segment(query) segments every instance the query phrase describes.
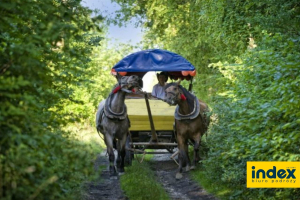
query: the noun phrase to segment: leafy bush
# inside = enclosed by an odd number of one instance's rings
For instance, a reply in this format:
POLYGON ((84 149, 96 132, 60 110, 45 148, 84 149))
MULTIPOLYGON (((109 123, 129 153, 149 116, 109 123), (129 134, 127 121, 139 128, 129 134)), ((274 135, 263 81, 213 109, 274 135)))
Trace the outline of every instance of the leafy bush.
POLYGON ((211 127, 210 134, 207 141, 211 149, 208 160, 204 163, 207 177, 232 188, 232 198, 247 199, 278 199, 299 198, 299 191, 295 189, 245 189, 246 160, 280 160, 294 161, 299 160, 299 56, 300 5, 298 0, 268 0, 260 1, 246 0, 242 1, 236 0, 199 0, 195 1, 189 0, 160 1, 156 0, 135 0, 129 1, 113 0, 121 5, 120 16, 121 22, 137 16, 140 23, 146 27, 145 44, 146 48, 160 47, 180 54, 189 60, 197 69, 199 76, 194 79, 194 89, 197 95, 208 102, 213 111, 214 122, 211 127), (210 63, 214 63, 215 68, 208 68, 210 63), (234 169, 236 174, 232 173, 234 169))
MULTIPOLYGON (((79 109, 80 99, 90 91, 84 91, 80 94, 75 92, 77 85, 90 85, 88 77, 92 74, 91 59, 90 55, 93 47, 99 45, 99 41, 94 38, 95 34, 102 34, 97 24, 101 18, 90 18, 91 11, 81 6, 79 0, 47 0, 43 1, 23 0, 9 1, 5 0, 0 3, 1 14, 0 33, 0 148, 0 199, 76 199, 81 182, 91 176, 93 168, 92 163, 94 153, 91 148, 69 132, 62 130, 64 125, 89 117, 79 109)), ((88 112, 92 111, 91 105, 87 105, 88 112)))
POLYGON ((22 199, 25 197, 28 199, 37 199, 41 198, 46 199, 66 199, 75 198, 79 193, 79 187, 82 181, 92 176, 93 172, 92 164, 95 155, 89 146, 81 142, 71 138, 68 139, 62 136, 62 133, 53 133, 46 131, 40 134, 30 135, 23 134, 13 135, 14 146, 10 147, 1 158, 1 176, 3 177, 2 188, 2 199, 22 199))
MULTIPOLYGON (((246 183, 246 161, 300 161, 300 156, 299 145, 300 147, 299 111, 300 101, 299 103, 300 94, 298 90, 300 83, 300 74, 299 69, 300 63, 299 38, 289 38, 280 34, 270 35, 265 33, 264 40, 254 49, 245 53, 238 64, 232 65, 225 65, 220 63, 217 65, 223 74, 232 81, 228 92, 222 96, 216 97, 214 111, 218 115, 218 120, 212 127, 210 131, 209 141, 211 148, 208 159, 204 161, 208 176, 223 182, 232 187, 238 187, 246 183)), ((298 199, 300 194, 298 190, 294 189, 260 189, 250 190, 243 187, 240 194, 234 196, 240 199, 248 197, 284 199, 298 199)))

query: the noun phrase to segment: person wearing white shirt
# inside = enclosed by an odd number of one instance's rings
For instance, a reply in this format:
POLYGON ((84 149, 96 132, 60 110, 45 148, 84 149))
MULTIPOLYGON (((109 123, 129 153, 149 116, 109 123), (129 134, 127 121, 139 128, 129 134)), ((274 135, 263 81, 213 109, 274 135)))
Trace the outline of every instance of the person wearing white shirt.
POLYGON ((158 84, 157 82, 157 84, 153 86, 152 92, 152 96, 159 99, 164 99, 165 97, 165 93, 164 86, 165 86, 168 79, 168 77, 167 73, 163 72, 159 73, 157 73, 158 84))

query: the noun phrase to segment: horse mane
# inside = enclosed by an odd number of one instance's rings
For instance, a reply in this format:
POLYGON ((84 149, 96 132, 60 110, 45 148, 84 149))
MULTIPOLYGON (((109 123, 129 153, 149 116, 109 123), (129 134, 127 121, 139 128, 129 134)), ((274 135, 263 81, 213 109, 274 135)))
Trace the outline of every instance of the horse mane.
POLYGON ((194 109, 194 104, 195 96, 191 93, 185 88, 181 85, 179 85, 179 87, 182 91, 184 96, 185 96, 189 106, 191 113, 194 109))
MULTIPOLYGON (((195 96, 186 89, 181 85, 178 86, 180 90, 181 90, 183 94, 186 98, 188 104, 191 112, 194 110, 194 104, 195 96)), ((170 83, 165 86, 165 90, 166 89, 171 86, 177 86, 177 83, 175 82, 171 83, 170 83)))

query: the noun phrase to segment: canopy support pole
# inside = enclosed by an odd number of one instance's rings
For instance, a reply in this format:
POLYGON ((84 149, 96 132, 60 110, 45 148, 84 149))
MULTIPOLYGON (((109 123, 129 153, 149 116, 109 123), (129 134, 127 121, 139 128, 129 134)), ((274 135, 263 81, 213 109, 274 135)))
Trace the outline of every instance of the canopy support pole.
POLYGON ((191 92, 192 90, 193 85, 192 80, 193 82, 193 77, 191 77, 191 78, 188 91, 191 92))

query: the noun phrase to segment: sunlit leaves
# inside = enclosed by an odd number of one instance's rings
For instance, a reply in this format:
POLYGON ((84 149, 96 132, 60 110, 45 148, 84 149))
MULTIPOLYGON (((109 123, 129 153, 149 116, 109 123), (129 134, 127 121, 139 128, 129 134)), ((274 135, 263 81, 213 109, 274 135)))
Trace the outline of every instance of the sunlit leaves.
POLYGON ((247 199, 248 198, 263 199, 269 196, 279 199, 289 199, 300 195, 298 191, 268 189, 246 190, 242 188, 236 189, 245 183, 245 160, 264 160, 299 161, 299 120, 300 114, 299 79, 299 56, 300 6, 298 0, 273 0, 257 1, 247 0, 243 1, 233 0, 199 0, 195 1, 189 0, 162 1, 158 0, 133 0, 127 1, 113 0, 121 5, 125 21, 134 16, 140 16, 146 32, 145 39, 145 48, 163 48, 180 54, 188 59, 197 69, 197 76, 194 81, 194 91, 200 98, 209 99, 214 113, 214 119, 209 140, 211 147, 209 158, 204 162, 207 176, 215 182, 227 184, 235 190, 233 198, 247 199), (236 177, 232 172, 236 172, 236 177))
MULTIPOLYGON (((298 40, 279 34, 272 36, 266 34, 263 41, 256 49, 246 52, 242 57, 243 62, 239 66, 219 63, 215 65, 230 81, 228 85, 229 92, 222 95, 222 96, 214 107, 220 118, 217 125, 212 127, 212 133, 210 141, 213 148, 207 161, 207 165, 211 166, 214 162, 219 161, 224 166, 218 173, 225 178, 221 179, 225 182, 234 181, 237 186, 245 181, 245 176, 238 182, 239 175, 235 180, 231 179, 231 171, 227 168, 246 161, 256 160, 257 161, 300 161, 299 140, 299 101, 300 95, 298 86, 300 78, 299 67, 300 66, 299 59, 300 58, 298 40), (234 74, 235 79, 230 79, 230 74, 234 74), (227 140, 223 139, 225 133, 227 140), (222 154, 218 151, 222 149, 222 154), (292 53, 293 57, 288 55, 292 53), (281 49, 277 49, 279 45, 281 49)), ((245 167, 238 169, 245 172, 245 167)), ((282 194, 286 196, 289 192, 282 194)), ((273 196, 271 193, 267 196, 273 196)), ((253 191, 252 196, 256 193, 253 191)))
MULTIPOLYGON (((56 0, 34 1, 36 0, 9 1, 3 0, 0 5, 1 20, 0 27, 0 137, 0 175, 1 179, 0 190, 0 199, 73 199, 71 190, 79 185, 86 176, 92 172, 91 164, 92 154, 89 148, 67 133, 62 131, 61 127, 72 121, 88 117, 86 113, 82 115, 71 115, 75 112, 83 112, 78 107, 83 100, 79 97, 74 100, 76 86, 83 85, 89 86, 89 78, 96 70, 92 71, 91 59, 92 47, 99 45, 102 39, 100 29, 98 25, 100 19, 90 19, 91 10, 81 7, 80 1, 66 0, 62 1, 56 0), (66 105, 74 104, 69 110, 61 111, 66 105)), ((96 105, 86 104, 86 112, 92 112, 96 105)), ((87 90, 82 90, 81 96, 86 96, 87 90)), ((88 103, 88 99, 83 99, 88 103)))

